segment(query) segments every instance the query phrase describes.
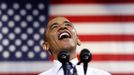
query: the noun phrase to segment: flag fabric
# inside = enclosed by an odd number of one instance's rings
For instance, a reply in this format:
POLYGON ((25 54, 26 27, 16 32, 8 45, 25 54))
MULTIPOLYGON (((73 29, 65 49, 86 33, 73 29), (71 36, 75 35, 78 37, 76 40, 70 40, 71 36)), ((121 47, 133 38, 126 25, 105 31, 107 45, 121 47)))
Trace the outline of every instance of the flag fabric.
POLYGON ((93 54, 93 58, 91 62, 90 61, 89 66, 101 69, 103 69, 111 73, 113 74, 111 75, 134 75, 134 1, 130 0, 69 0, 71 1, 63 0, 54 0, 50 1, 50 12, 49 14, 51 17, 56 16, 64 16, 68 18, 74 25, 77 31, 82 43, 80 47, 79 46, 77 50, 78 54, 83 48, 88 48, 91 52, 93 54))
POLYGON ((0 56, 0 75, 36 75, 41 72, 45 71, 51 67, 52 67, 52 62, 48 60, 48 54, 41 48, 41 44, 43 40, 43 36, 44 26, 46 26, 48 14, 50 17, 59 16, 64 16, 68 18, 74 25, 77 30, 80 39, 82 43, 77 49, 78 54, 83 48, 88 48, 91 52, 93 56, 92 60, 89 64, 90 67, 93 67, 106 70, 114 75, 134 75, 134 19, 134 1, 130 0, 74 0, 69 0, 71 1, 63 0, 50 0, 48 6, 48 1, 46 0, 0 0, 0 56))
MULTIPOLYGON (((44 28, 47 23, 48 11, 48 1, 46 0, 0 0, 0 75, 38 75, 36 74, 40 72, 45 70, 41 70, 38 68, 42 68, 43 65, 37 64, 41 61, 48 61, 48 54, 44 51, 43 51, 41 47, 41 43, 43 42, 44 28)), ((45 65, 44 67, 46 67, 45 65)))

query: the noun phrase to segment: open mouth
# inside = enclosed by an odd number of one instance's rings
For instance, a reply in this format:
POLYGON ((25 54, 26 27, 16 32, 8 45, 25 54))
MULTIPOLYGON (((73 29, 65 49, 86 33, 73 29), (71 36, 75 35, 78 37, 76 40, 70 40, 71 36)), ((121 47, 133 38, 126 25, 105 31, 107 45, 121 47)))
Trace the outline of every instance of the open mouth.
POLYGON ((63 40, 64 39, 71 38, 70 32, 69 34, 66 30, 65 32, 61 32, 58 36, 58 40, 63 40))

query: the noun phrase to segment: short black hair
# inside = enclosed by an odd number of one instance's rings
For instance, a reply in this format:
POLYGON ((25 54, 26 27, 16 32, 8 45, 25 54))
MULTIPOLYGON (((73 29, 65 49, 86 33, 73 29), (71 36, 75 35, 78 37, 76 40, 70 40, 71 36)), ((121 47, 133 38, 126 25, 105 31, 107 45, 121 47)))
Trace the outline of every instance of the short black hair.
MULTIPOLYGON (((43 38, 44 42, 48 40, 45 40, 48 38, 46 38, 47 26, 49 25, 46 25, 48 24, 44 25, 44 36, 43 34, 44 40, 43 38)), ((47 23, 48 23, 48 22, 47 21, 47 23)))
MULTIPOLYGON (((47 28, 45 26, 44 31, 44 42, 47 42, 46 31, 47 33, 47 28)), ((48 51, 48 53, 49 51, 52 56, 52 52, 50 48, 48 51)))
POLYGON ((44 28, 44 43, 46 40, 46 28, 44 28))

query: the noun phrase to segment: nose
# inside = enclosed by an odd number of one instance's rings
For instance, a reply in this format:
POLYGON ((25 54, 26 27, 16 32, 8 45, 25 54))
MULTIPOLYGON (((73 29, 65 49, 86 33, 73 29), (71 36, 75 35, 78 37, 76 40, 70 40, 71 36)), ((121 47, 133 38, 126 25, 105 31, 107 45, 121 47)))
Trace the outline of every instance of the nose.
POLYGON ((61 26, 60 24, 60 29, 58 30, 63 30, 68 28, 63 24, 61 26))

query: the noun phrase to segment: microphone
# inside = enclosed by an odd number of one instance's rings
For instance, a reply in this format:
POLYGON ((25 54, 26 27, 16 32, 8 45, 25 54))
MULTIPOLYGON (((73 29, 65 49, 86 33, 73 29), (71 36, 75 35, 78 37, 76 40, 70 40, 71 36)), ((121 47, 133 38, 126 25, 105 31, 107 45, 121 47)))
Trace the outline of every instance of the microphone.
POLYGON ((83 49, 80 53, 80 63, 79 61, 78 65, 82 62, 85 64, 83 66, 84 70, 84 74, 86 75, 88 64, 89 60, 90 62, 92 58, 92 56, 89 50, 87 49, 83 49))
POLYGON ((67 67, 66 64, 69 64, 70 54, 68 50, 63 50, 65 51, 61 51, 58 55, 58 59, 62 64, 63 69, 64 73, 64 75, 66 75, 66 71, 67 67))

